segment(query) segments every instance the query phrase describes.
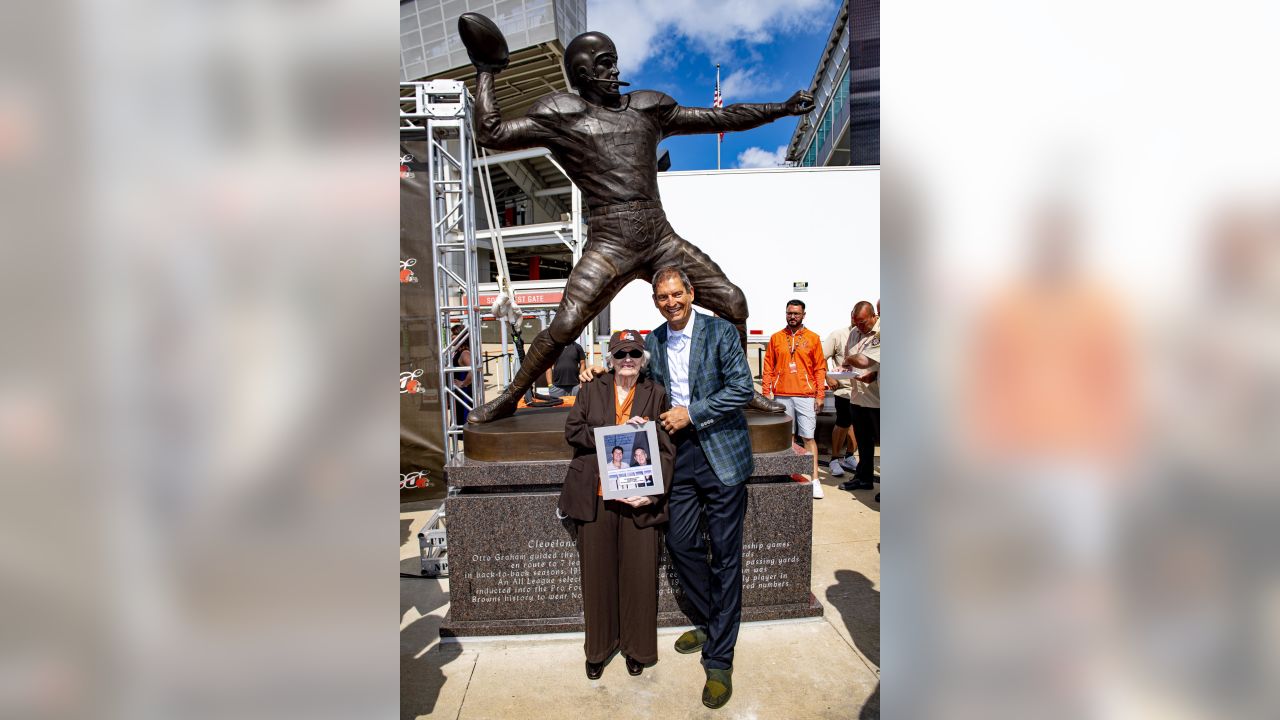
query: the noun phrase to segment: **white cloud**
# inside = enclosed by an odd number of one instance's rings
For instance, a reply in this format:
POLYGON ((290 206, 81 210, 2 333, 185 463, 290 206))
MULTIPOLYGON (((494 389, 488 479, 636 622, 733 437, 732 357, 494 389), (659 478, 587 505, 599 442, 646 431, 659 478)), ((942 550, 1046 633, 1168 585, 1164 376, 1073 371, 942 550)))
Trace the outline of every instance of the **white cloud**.
POLYGON ((737 168, 766 168, 782 166, 785 162, 787 146, 779 146, 776 150, 771 152, 759 147, 751 147, 743 151, 737 156, 737 168))
POLYGON ((726 105, 738 102, 757 100, 763 96, 781 90, 781 83, 778 79, 764 77, 757 68, 752 67, 732 72, 723 77, 721 85, 722 94, 726 105))
POLYGON ((739 41, 751 44, 769 43, 777 34, 785 34, 799 29, 817 27, 827 31, 834 18, 834 5, 831 0, 600 0, 588 0, 588 28, 606 33, 615 41, 619 52, 619 63, 624 75, 637 72, 650 58, 661 55, 677 36, 683 36, 693 47, 714 57, 726 56, 729 43, 739 41))

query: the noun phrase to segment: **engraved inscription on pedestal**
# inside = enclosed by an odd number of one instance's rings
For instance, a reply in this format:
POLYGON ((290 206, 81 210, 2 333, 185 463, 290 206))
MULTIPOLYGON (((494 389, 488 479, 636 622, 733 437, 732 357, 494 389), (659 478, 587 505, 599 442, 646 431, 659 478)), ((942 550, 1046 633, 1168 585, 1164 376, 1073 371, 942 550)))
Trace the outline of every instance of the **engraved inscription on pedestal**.
MULTIPOLYGON (((796 483, 751 484, 745 523, 742 555, 743 569, 743 608, 807 603, 810 596, 812 503, 809 486, 796 483)), ((675 569, 670 566, 664 542, 660 556, 659 611, 674 611, 678 609, 679 583, 675 569)))
MULTIPOLYGON (((768 543, 756 542, 744 545, 743 552, 744 573, 743 590, 745 595, 763 601, 774 592, 790 590, 802 584, 807 590, 809 570, 808 563, 803 562, 799 552, 793 552, 793 543, 776 541, 768 543)), ((766 602, 754 602, 750 604, 773 604, 766 602)))
MULTIPOLYGON (((479 633, 476 623, 495 622, 495 632, 537 632, 539 621, 555 620, 558 630, 581 629, 580 569, 575 542, 569 530, 554 515, 559 494, 552 492, 457 495, 446 500, 451 568, 449 622, 479 633)), ((812 511, 809 486, 788 482, 750 485, 743 546, 744 620, 821 614, 809 605, 810 552, 812 511)), ((679 583, 661 542, 658 589, 661 625, 681 625, 689 622, 679 609, 679 583)))
MULTIPOLYGON (((804 554, 808 547, 796 549, 795 543, 778 541, 766 542, 743 542, 743 606, 762 606, 807 602, 810 565, 804 554)), ((675 568, 670 565, 665 545, 661 550, 659 570, 659 610, 673 611, 678 609, 679 581, 675 568)))
POLYGON ((575 543, 569 532, 555 516, 558 495, 553 493, 528 493, 452 497, 446 500, 449 536, 451 615, 455 620, 510 619, 577 616, 581 614, 580 569, 575 543))
POLYGON ((541 548, 529 547, 527 552, 496 553, 492 555, 473 554, 464 566, 468 569, 455 579, 468 584, 471 604, 479 606, 496 603, 509 610, 517 606, 577 600, 580 586, 577 554, 570 541, 556 541, 549 544, 560 548, 541 548), (562 549, 566 543, 570 549, 562 549))

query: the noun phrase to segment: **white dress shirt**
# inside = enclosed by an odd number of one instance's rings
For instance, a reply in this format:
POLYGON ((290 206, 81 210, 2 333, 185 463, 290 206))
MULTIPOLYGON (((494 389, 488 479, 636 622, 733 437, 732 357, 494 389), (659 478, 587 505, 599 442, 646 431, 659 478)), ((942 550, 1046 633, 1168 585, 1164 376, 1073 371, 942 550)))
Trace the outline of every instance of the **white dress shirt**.
POLYGON ((682 331, 676 331, 668 324, 667 356, 669 389, 673 407, 681 406, 689 407, 691 403, 691 392, 689 378, 690 351, 694 325, 697 313, 691 310, 689 319, 682 331))

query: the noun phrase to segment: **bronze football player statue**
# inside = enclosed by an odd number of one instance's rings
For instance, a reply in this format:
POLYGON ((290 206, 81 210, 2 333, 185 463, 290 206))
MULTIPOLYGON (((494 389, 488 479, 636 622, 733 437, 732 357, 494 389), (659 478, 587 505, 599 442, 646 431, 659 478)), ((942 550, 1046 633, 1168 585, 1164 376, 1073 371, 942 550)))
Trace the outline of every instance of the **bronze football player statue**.
MULTIPOLYGON (((533 339, 517 375, 499 396, 469 414, 471 423, 484 423, 513 414, 521 397, 589 323, 632 279, 651 281, 654 271, 667 266, 681 267, 696 290, 694 302, 735 324, 745 349, 748 307, 745 295, 706 254, 673 231, 664 214, 657 184, 657 144, 667 136, 747 130, 786 116, 807 114, 814 108, 811 94, 800 90, 784 103, 731 105, 723 108, 686 108, 661 92, 642 90, 622 94, 615 44, 603 33, 589 31, 571 40, 563 60, 568 79, 578 94, 556 92, 539 99, 522 118, 503 121, 495 100, 494 75, 507 65, 506 41, 489 19, 470 12, 459 18, 459 31, 478 72, 474 127, 478 144, 490 149, 505 151, 546 146, 581 191, 589 211, 589 240, 578 263, 574 266, 552 323, 533 339)), ((757 393, 747 407, 780 413, 783 407, 757 393)))

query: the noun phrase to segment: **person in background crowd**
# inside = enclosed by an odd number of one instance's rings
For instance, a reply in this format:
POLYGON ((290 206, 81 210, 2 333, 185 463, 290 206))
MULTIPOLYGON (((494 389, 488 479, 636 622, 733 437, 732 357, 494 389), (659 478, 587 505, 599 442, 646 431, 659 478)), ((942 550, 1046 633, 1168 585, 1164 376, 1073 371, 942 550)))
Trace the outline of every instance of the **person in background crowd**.
POLYGON ((861 301, 854 307, 854 322, 858 337, 843 360, 842 368, 859 373, 853 380, 850 397, 853 413, 853 430, 859 453, 859 458, 854 471, 854 478, 841 484, 840 488, 846 490, 873 488, 875 479, 874 468, 875 448, 879 440, 879 409, 880 325, 871 302, 861 301))
MULTIPOLYGON (((881 300, 878 298, 875 305, 877 318, 877 327, 878 327, 881 314, 881 300)), ((878 363, 880 362, 879 349, 878 343, 874 349, 874 360, 877 364, 877 383, 878 381, 878 363)), ((878 491, 874 499, 878 504, 880 501, 880 494, 878 491)), ((880 443, 879 432, 879 426, 877 423, 877 443, 880 443)))
POLYGON ((793 421, 793 433, 799 436, 807 452, 811 454, 813 462, 811 481, 813 498, 823 498, 823 491, 819 480, 817 446, 815 441, 816 417, 824 402, 826 366, 821 337, 802 325, 807 311, 802 300, 794 299, 786 304, 786 327, 771 336, 763 359, 762 376, 762 394, 781 403, 793 421))
MULTIPOLYGON (((667 522, 667 496, 638 496, 605 501, 596 453, 595 428, 626 424, 640 426, 669 409, 665 387, 639 374, 649 360, 638 332, 626 330, 612 334, 607 360, 612 370, 583 386, 566 420, 565 436, 574 453, 559 500, 559 515, 573 519, 579 556, 585 627, 586 676, 591 680, 600 679, 605 664, 615 651, 623 653, 629 675, 641 675, 644 666, 656 662, 658 525, 667 522)), ((658 433, 659 459, 665 477, 671 477, 675 448, 665 433, 658 433)), ((624 468, 622 447, 611 448, 615 463, 624 468)))
MULTIPOLYGON (((467 399, 469 405, 472 400, 472 384, 473 380, 470 372, 453 374, 451 381, 453 388, 467 399)), ((460 341, 462 345, 454 353, 451 360, 452 366, 471 366, 471 353, 465 337, 460 341)), ((453 401, 455 410, 455 416, 460 424, 466 424, 470 411, 467 405, 455 398, 453 401)), ((450 327, 451 337, 457 342, 464 329, 463 324, 456 324, 450 327)))
POLYGON ((553 368, 547 369, 546 380, 548 384, 548 394, 552 397, 563 397, 577 394, 579 387, 579 382, 578 378, 585 366, 586 353, 580 343, 573 342, 562 350, 553 368))
MULTIPOLYGON (((851 432, 853 413, 850 398, 852 379, 834 379, 828 376, 826 380, 826 388, 833 391, 836 417, 830 443, 831 453, 828 468, 832 477, 842 477, 845 471, 853 472, 857 465, 852 452, 857 449, 851 432)), ((843 370, 844 359, 857 341, 858 333, 854 320, 855 312, 851 309, 849 325, 836 330, 827 336, 823 345, 824 355, 834 371, 843 370)))

